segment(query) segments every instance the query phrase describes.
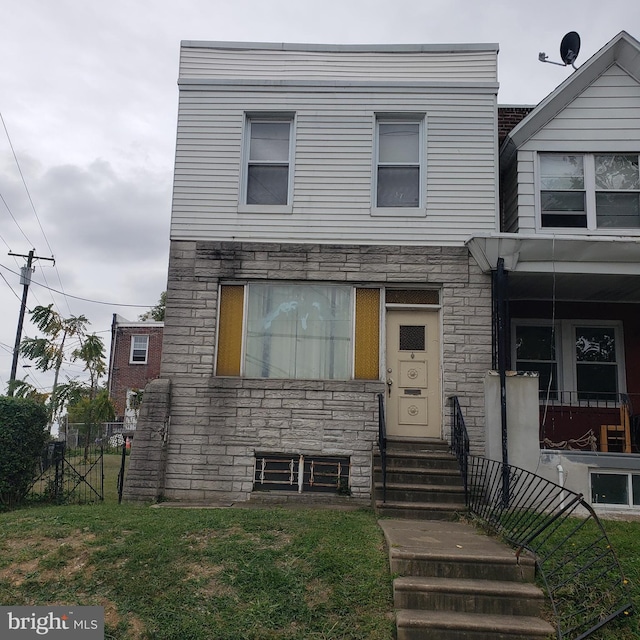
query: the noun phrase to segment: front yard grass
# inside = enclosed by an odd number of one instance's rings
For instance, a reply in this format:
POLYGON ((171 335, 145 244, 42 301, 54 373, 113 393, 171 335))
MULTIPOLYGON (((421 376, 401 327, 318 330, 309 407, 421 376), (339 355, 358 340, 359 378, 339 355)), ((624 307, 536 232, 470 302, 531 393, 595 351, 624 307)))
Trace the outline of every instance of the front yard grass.
POLYGON ((392 592, 382 534, 371 511, 354 511, 266 509, 221 509, 199 510, 139 507, 107 501, 96 505, 35 507, 0 514, 0 605, 96 605, 105 607, 106 639, 126 640, 152 639, 157 640, 341 639, 389 639, 393 638, 392 592))

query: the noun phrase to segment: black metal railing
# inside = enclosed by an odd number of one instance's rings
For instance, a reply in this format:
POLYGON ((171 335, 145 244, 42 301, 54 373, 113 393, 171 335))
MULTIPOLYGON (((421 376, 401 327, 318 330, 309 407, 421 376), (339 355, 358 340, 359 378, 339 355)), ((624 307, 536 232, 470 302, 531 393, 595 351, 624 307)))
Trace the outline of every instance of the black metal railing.
POLYGON ((465 424, 463 415, 458 398, 454 396, 450 399, 452 423, 451 428, 451 448, 458 461, 463 481, 465 492, 465 496, 467 491, 468 461, 470 449, 469 439, 465 424))
POLYGON ((378 440, 377 442, 380 454, 381 465, 382 485, 383 489, 382 494, 382 498, 383 502, 386 502, 386 478, 387 464, 386 453, 387 443, 386 426, 384 404, 384 394, 378 394, 378 440))
POLYGON ((558 639, 583 639, 617 617, 631 613, 632 605, 623 572, 602 524, 591 506, 578 494, 528 471, 481 457, 469 455, 464 445, 468 440, 462 415, 456 415, 460 406, 455 400, 452 404, 454 410, 452 448, 458 457, 465 485, 466 503, 470 513, 518 549, 517 555, 528 552, 533 556, 554 612, 558 639))

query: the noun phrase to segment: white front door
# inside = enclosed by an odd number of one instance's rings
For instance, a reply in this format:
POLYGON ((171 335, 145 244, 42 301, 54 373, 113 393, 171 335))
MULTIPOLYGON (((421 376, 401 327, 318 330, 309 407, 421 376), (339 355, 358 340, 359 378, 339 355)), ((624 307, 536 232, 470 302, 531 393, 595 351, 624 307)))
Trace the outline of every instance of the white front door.
POLYGON ((439 316, 438 312, 403 310, 388 310, 386 318, 386 332, 387 432, 389 436, 432 438, 441 438, 442 424, 440 381, 440 345, 439 316))

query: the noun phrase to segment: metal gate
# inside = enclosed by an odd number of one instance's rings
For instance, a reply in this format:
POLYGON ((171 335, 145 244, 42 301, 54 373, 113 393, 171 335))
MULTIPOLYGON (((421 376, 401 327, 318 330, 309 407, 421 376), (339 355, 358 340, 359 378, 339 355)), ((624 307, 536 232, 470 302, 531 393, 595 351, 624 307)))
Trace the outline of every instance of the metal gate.
POLYGON ((80 504, 104 500, 104 479, 103 458, 104 452, 102 446, 90 446, 72 449, 66 447, 66 442, 50 442, 43 452, 41 460, 40 474, 30 489, 28 496, 29 500, 49 502, 59 504, 80 504))

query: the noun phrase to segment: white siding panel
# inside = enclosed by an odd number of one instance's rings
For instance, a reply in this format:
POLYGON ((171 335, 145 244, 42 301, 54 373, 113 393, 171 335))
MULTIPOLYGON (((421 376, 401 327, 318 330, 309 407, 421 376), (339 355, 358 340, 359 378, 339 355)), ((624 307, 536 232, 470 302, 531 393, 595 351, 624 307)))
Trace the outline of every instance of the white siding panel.
POLYGON ((248 49, 230 49, 183 46, 181 50, 180 73, 181 78, 211 78, 237 80, 248 79, 261 79, 335 81, 391 81, 406 80, 425 81, 429 80, 458 81, 497 81, 497 58, 494 50, 478 51, 429 52, 396 52, 382 51, 372 52, 336 51, 292 51, 248 49))
MULTIPOLYGON (((365 91, 361 87, 296 91, 286 87, 201 87, 180 92, 172 222, 172 239, 343 242, 373 244, 461 244, 474 232, 496 230, 496 197, 495 96, 488 93, 433 91, 384 87, 365 91), (426 146, 426 215, 422 217, 371 216, 374 134, 376 113, 414 112, 425 116, 426 146), (295 111, 296 117, 293 199, 293 213, 247 213, 238 211, 243 127, 246 111, 295 111)), ((406 54, 417 59, 406 65, 371 57, 337 54, 342 79, 379 74, 423 80, 453 74, 448 78, 482 80, 486 54, 474 52, 458 60, 455 55, 440 54, 431 60, 422 60, 424 54, 406 54), (372 61, 381 62, 380 71, 372 71, 372 61), (483 63, 468 65, 476 55, 483 63)), ((253 51, 232 69, 242 77, 274 76, 283 59, 256 59, 253 51)), ((204 78, 215 67, 226 67, 238 52, 224 52, 224 60, 210 61, 205 50, 196 54, 189 64, 197 63, 204 78)), ((336 76, 333 66, 308 67, 288 61, 285 65, 291 78, 301 73, 336 76)))
POLYGON ((518 154, 518 222, 520 231, 536 230, 534 165, 536 153, 545 151, 566 152, 609 152, 640 151, 640 85, 618 66, 614 65, 522 146, 518 154))

